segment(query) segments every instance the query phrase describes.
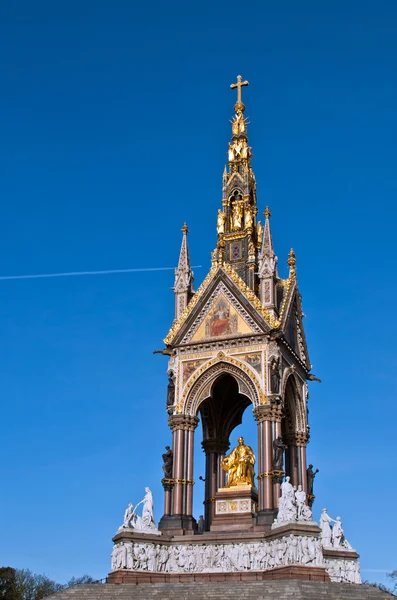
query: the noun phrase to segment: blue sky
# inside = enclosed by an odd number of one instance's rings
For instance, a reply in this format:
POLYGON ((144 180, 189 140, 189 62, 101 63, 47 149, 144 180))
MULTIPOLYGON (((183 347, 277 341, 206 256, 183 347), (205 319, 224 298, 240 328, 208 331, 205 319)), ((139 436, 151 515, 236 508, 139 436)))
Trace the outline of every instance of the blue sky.
MULTIPOLYGON (((282 276, 290 246, 295 248, 312 369, 324 382, 311 385, 310 408, 311 439, 307 457, 321 470, 316 480, 315 517, 325 505, 332 516, 341 515, 348 540, 360 551, 364 578, 385 581, 382 571, 397 568, 394 521, 390 517, 397 491, 395 462, 396 450, 395 258, 397 113, 397 4, 391 0, 272 2, 131 3, 124 0, 57 3, 40 1, 4 3, 0 10, 0 80, 1 165, 0 276, 57 272, 175 266, 178 257, 182 222, 189 222, 191 253, 197 284, 205 277, 216 238, 215 226, 235 94, 228 89, 239 72, 251 82, 245 94, 260 207, 271 206, 273 235, 282 276)), ((112 536, 119 525, 128 501, 139 501, 147 484, 153 489, 158 519, 162 509, 161 452, 170 439, 165 411, 166 359, 151 352, 160 347, 173 318, 172 271, 0 282, 0 389, 2 408, 3 487, 0 497, 0 563, 40 571, 60 581, 86 572, 101 578, 109 571, 112 536)), ((202 455, 197 438, 195 509, 200 514, 202 455)), ((256 429, 249 408, 240 430, 255 449, 256 429)))

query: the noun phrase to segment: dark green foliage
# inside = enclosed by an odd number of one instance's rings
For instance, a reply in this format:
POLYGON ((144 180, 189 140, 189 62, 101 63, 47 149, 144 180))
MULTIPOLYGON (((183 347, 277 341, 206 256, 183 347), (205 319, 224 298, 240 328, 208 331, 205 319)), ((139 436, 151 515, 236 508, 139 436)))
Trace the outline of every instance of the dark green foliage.
POLYGON ((392 585, 391 589, 392 593, 397 594, 397 570, 393 570, 390 574, 389 572, 387 576, 391 581, 392 585))
POLYGON ((16 570, 10 567, 2 567, 0 570, 0 600, 19 600, 16 583, 16 570))
POLYGON ((64 587, 66 588, 71 587, 76 585, 96 583, 96 579, 95 581, 91 576, 87 575, 83 575, 83 576, 76 578, 75 577, 71 578, 68 582, 64 587))
POLYGON ((44 575, 36 574, 27 569, 14 569, 10 567, 2 567, 0 570, 0 600, 40 600, 50 595, 72 586, 91 583, 95 583, 94 579, 87 574, 77 578, 74 577, 65 585, 57 583, 44 575))
POLYGON ((17 600, 40 600, 49 595, 62 590, 64 586, 53 581, 44 575, 38 575, 33 573, 27 569, 23 569, 19 570, 16 570, 16 582, 18 594, 17 600))

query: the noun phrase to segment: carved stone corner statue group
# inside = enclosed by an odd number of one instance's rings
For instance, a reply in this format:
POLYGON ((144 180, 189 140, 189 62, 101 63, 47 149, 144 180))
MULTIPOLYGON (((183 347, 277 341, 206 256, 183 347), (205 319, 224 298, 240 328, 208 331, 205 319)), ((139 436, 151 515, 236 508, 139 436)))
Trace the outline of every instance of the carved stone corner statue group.
POLYGON ((354 550, 345 537, 342 525, 341 519, 338 515, 335 521, 328 515, 326 507, 322 511, 319 524, 321 529, 321 543, 324 548, 329 548, 347 550, 354 550), (334 526, 330 526, 332 522, 334 526))
POLYGON ((299 521, 312 521, 312 511, 306 504, 306 493, 300 484, 297 489, 290 484, 290 477, 287 476, 285 480, 281 485, 281 495, 278 501, 278 514, 272 526, 273 529, 287 523, 299 521))
POLYGON ((118 530, 129 529, 145 533, 160 535, 160 532, 157 528, 154 519, 154 503, 152 493, 149 487, 145 487, 145 496, 134 508, 132 503, 130 502, 125 512, 123 525, 118 530), (137 508, 142 504, 142 514, 140 517, 136 512, 137 508))

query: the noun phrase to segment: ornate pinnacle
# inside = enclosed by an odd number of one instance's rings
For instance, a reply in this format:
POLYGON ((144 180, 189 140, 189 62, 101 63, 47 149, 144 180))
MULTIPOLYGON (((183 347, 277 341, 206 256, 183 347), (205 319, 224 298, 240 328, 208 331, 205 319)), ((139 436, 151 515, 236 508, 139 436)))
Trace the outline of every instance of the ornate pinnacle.
POLYGON ((289 253, 289 257, 287 261, 287 263, 289 267, 290 273, 290 277, 295 277, 296 273, 296 258, 294 250, 293 251, 292 247, 289 253))
POLYGON ((265 218, 268 219, 272 216, 270 210, 268 206, 266 206, 266 208, 263 214, 264 214, 265 218))
POLYGON ((185 235, 189 232, 188 227, 186 223, 185 221, 181 229, 182 233, 185 235))

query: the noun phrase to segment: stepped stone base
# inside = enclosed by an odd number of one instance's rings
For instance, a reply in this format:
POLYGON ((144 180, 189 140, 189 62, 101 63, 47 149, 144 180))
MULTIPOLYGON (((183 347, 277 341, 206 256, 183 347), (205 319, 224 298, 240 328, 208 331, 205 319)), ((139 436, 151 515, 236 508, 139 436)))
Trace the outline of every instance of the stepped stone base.
POLYGON ((369 585, 308 581, 295 581, 231 582, 208 583, 203 582, 181 583, 153 583, 128 584, 121 585, 113 584, 79 585, 47 597, 47 600, 190 600, 248 600, 254 599, 263 600, 393 600, 394 596, 369 585))
POLYGON ((281 567, 266 571, 226 572, 178 573, 144 572, 121 570, 115 571, 109 574, 107 578, 107 583, 133 583, 137 584, 142 582, 153 583, 157 582, 170 583, 197 582, 224 582, 245 581, 250 582, 255 581, 278 580, 331 581, 324 567, 310 567, 294 565, 290 566, 281 567))

